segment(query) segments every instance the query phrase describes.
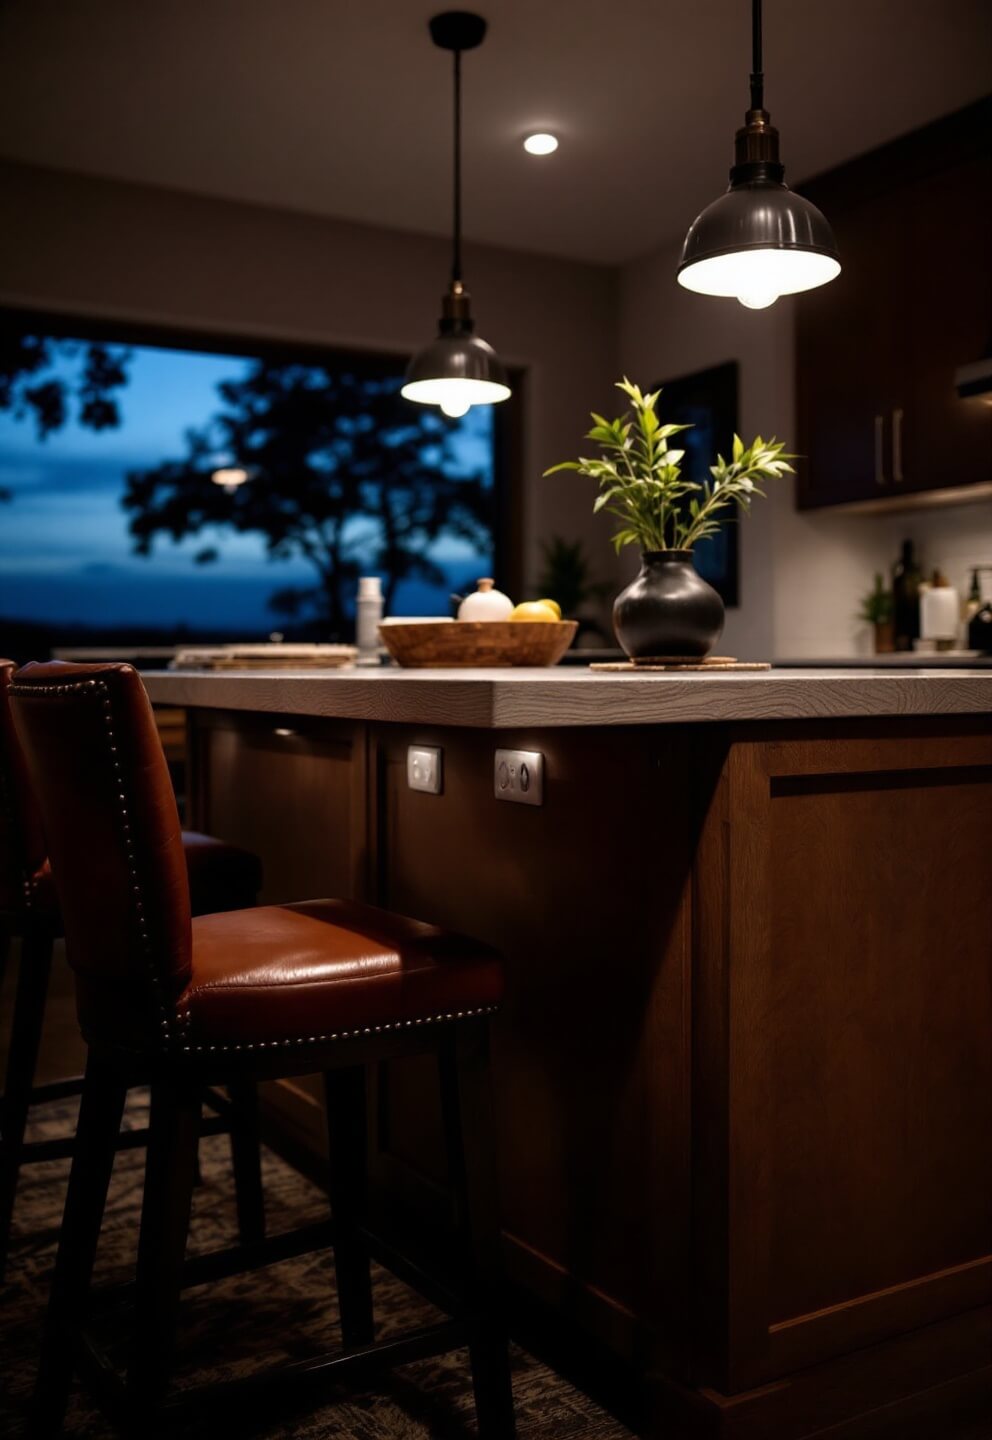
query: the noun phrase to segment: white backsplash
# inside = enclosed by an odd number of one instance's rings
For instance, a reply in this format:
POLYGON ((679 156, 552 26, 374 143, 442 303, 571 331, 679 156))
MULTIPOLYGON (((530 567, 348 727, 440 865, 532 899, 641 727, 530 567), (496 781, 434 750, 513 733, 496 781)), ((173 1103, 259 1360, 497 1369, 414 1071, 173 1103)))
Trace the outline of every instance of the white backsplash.
MULTIPOLYGON (((880 571, 888 584, 903 541, 912 538, 925 578, 938 567, 963 598, 967 595, 973 566, 992 563, 992 500, 975 504, 880 515, 798 512, 779 505, 775 513, 774 652, 775 658, 817 658, 871 653, 872 629, 857 617, 861 597, 872 587, 874 574, 880 571)), ((992 599, 992 572, 984 577, 984 595, 992 599)))

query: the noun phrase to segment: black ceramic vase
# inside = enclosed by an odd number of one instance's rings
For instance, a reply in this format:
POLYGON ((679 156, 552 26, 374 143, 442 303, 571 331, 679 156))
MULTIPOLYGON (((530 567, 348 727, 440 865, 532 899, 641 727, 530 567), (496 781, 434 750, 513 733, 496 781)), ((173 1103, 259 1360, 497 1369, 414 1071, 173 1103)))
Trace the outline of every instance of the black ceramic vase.
POLYGON ((702 658, 710 652, 722 632, 725 614, 723 601, 717 593, 695 570, 691 550, 644 551, 640 573, 616 599, 613 610, 614 629, 621 647, 632 660, 673 657, 702 658))

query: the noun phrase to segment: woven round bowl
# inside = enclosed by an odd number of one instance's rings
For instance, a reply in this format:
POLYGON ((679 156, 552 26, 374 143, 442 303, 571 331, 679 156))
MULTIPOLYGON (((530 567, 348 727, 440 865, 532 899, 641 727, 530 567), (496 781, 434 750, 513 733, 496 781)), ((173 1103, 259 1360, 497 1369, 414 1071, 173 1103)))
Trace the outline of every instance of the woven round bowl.
POLYGON ((400 666, 411 668, 478 668, 520 666, 550 666, 556 664, 572 643, 578 627, 575 621, 549 622, 499 622, 456 621, 449 623, 414 622, 385 624, 378 629, 381 642, 400 666))

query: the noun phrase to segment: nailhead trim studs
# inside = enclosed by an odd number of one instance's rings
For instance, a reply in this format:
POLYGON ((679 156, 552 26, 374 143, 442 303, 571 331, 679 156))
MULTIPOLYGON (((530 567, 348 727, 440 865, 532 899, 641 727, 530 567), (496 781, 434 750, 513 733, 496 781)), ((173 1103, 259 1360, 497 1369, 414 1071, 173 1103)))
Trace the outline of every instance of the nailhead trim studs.
POLYGON ((135 924, 158 1015, 163 1044, 167 1049, 173 1037, 170 1009, 174 1020, 176 1011, 164 1000, 162 982, 152 954, 150 936, 144 913, 144 895, 132 840, 127 799, 113 724, 113 709, 108 687, 104 680, 88 680, 39 685, 14 683, 10 687, 10 693, 21 698, 33 698, 40 695, 77 696, 100 699, 105 731, 107 738, 119 819, 130 881, 135 924))
MULTIPOLYGON (((276 1050, 301 1045, 329 1043, 405 1029, 490 1015, 499 1010, 497 1004, 478 1008, 439 1013, 429 1016, 342 1031, 268 1041, 202 1045, 190 1044, 183 1045, 184 1053, 210 1054, 223 1053, 227 1054, 263 1050, 276 1050)), ((185 1027, 191 1024, 191 1013, 188 1008, 180 1017, 185 1027)))

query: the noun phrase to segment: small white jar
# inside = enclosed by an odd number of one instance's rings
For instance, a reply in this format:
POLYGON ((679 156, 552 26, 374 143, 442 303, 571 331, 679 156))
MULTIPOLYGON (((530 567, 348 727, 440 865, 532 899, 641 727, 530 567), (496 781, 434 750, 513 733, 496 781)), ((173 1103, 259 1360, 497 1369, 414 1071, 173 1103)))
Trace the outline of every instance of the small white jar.
POLYGON ((508 620, 514 608, 513 603, 508 596, 494 588, 493 578, 483 578, 478 581, 477 591, 464 598, 459 605, 458 621, 474 621, 495 622, 508 620))

